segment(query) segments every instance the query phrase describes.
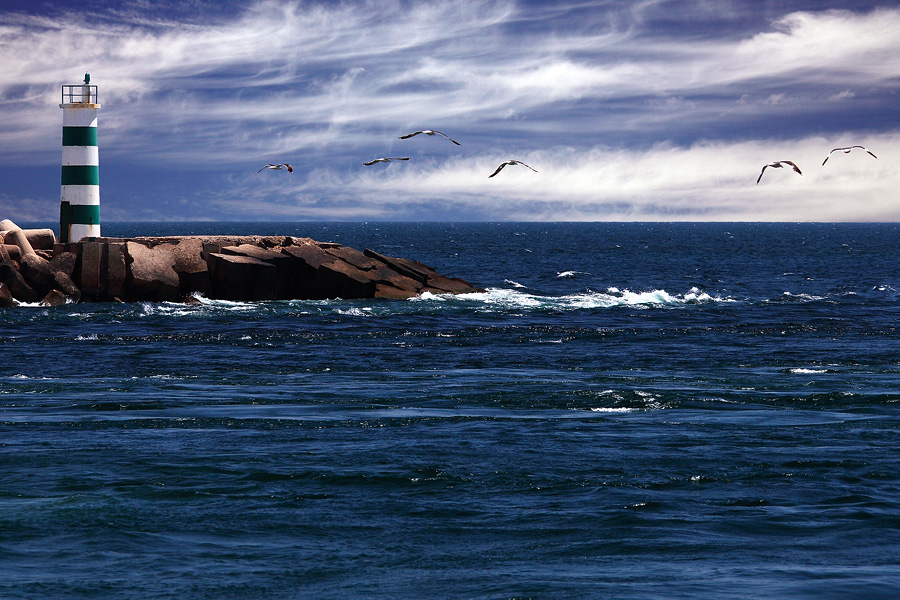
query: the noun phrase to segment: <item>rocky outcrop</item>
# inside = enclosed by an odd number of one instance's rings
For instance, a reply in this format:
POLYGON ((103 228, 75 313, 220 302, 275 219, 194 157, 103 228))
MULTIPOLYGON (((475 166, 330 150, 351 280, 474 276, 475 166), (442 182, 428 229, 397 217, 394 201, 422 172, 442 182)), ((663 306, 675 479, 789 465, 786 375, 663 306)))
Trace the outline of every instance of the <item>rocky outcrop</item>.
POLYGON ((0 223, 0 308, 19 302, 40 302, 49 306, 70 302, 125 301, 178 301, 199 293, 211 298, 241 301, 308 299, 409 298, 425 292, 439 293, 464 293, 478 291, 469 282, 439 274, 432 268, 417 261, 386 256, 369 249, 362 251, 336 244, 288 236, 207 236, 119 238, 101 238, 66 244, 53 243, 49 249, 45 230, 21 230, 8 220, 0 223))

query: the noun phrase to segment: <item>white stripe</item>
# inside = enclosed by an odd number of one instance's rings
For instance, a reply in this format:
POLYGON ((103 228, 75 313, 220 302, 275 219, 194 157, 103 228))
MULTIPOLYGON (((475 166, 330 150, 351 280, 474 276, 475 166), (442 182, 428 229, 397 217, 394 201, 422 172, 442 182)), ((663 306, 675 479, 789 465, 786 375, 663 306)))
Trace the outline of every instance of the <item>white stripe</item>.
POLYGON ((99 237, 101 236, 99 224, 92 225, 78 224, 71 224, 69 230, 69 242, 77 242, 86 237, 99 237))
POLYGON ((62 166, 99 166, 99 150, 97 146, 62 146, 62 166))
POLYGON ((97 108, 64 108, 63 121, 63 126, 76 127, 97 127, 97 108))
POLYGON ((100 185, 61 185, 61 202, 67 201, 73 205, 100 205, 100 185))

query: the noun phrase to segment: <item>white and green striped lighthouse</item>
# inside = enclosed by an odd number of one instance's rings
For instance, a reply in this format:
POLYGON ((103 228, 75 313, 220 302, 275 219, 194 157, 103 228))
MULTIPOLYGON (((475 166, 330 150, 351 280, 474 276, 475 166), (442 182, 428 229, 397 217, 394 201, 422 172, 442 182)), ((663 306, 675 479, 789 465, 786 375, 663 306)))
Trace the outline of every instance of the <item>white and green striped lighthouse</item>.
POLYGON ((60 226, 60 242, 79 242, 82 238, 100 237, 99 186, 99 159, 97 129, 97 111, 100 107, 97 94, 97 85, 90 85, 90 75, 86 73, 82 84, 62 85, 62 102, 59 107, 63 109, 60 226))

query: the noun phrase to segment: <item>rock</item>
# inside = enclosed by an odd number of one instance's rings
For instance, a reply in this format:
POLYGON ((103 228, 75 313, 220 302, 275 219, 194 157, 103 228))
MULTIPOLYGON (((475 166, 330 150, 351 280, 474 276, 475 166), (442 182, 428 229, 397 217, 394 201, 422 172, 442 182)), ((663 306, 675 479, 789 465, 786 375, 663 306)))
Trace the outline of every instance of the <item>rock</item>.
POLYGON ((391 268, 393 270, 405 276, 419 281, 423 286, 427 284, 427 275, 413 265, 407 265, 407 261, 386 256, 369 249, 365 249, 363 253, 366 256, 375 259, 391 268))
POLYGON ((12 263, 7 261, 0 264, 0 282, 3 282, 9 289, 12 295, 17 301, 30 303, 37 301, 39 297, 37 293, 25 280, 21 274, 12 263))
POLYGON ((337 260, 331 263, 323 264, 317 271, 315 286, 322 298, 336 298, 347 299, 374 298, 376 289, 376 282, 367 273, 348 263, 341 260, 337 260))
POLYGON ((23 234, 28 241, 35 250, 53 250, 56 243, 56 237, 54 231, 51 229, 27 229, 22 231, 23 234))
POLYGON ((406 276, 385 266, 372 271, 371 276, 377 281, 375 297, 381 298, 406 299, 417 295, 423 287, 420 281, 406 276))
POLYGON ((48 293, 40 303, 41 306, 60 306, 67 303, 67 298, 65 294, 58 290, 54 289, 48 293))
POLYGON ((208 256, 211 287, 211 294, 213 298, 241 301, 260 300, 272 300, 275 296, 275 277, 276 267, 272 264, 252 257, 211 252, 208 256))
POLYGON ((0 308, 8 308, 13 307, 18 305, 18 303, 14 298, 8 286, 4 283, 0 281, 0 308))
POLYGON ((282 252, 294 258, 293 265, 293 278, 289 287, 289 293, 292 298, 299 299, 324 299, 328 297, 325 290, 321 288, 321 283, 316 281, 318 270, 322 265, 331 264, 340 260, 335 257, 327 254, 323 248, 307 240, 299 244, 295 238, 293 245, 282 248, 282 252))
POLYGON ((55 289, 63 293, 71 302, 76 303, 80 302, 81 296, 81 292, 69 276, 65 274, 65 272, 56 270, 58 271, 54 271, 54 289, 55 289))
POLYGON ((104 244, 99 242, 91 241, 83 241, 79 244, 81 248, 80 257, 79 281, 82 294, 93 299, 98 299, 101 292, 101 272, 103 264, 103 256, 104 244))
POLYGON ((111 242, 106 244, 105 268, 101 272, 101 280, 100 285, 104 297, 119 297, 123 292, 128 274, 126 253, 124 244, 111 242))
POLYGON ((17 262, 22 258, 21 249, 17 245, 7 244, 0 244, 0 245, 5 251, 9 258, 17 262))
POLYGON ((365 298, 409 298, 425 291, 437 293, 460 293, 478 291, 466 281, 440 275, 432 268, 416 261, 390 257, 368 249, 363 252, 342 245, 289 236, 202 236, 148 237, 127 239, 107 238, 62 244, 44 230, 20 230, 13 222, 3 222, 0 231, 6 231, 0 250, 0 278, 14 300, 35 303, 53 289, 75 302, 81 300, 102 301, 123 298, 127 301, 161 301, 182 299, 198 292, 217 298, 239 300, 365 298))
POLYGON ((15 230, 8 231, 5 237, 5 243, 15 245, 19 247, 23 256, 26 255, 32 255, 35 253, 33 248, 24 233, 21 229, 13 229, 15 230))
POLYGON ((327 254, 338 258, 359 269, 365 271, 375 269, 383 265, 384 263, 366 255, 363 253, 353 248, 340 246, 341 247, 327 247, 323 249, 327 254))
POLYGON ((199 238, 189 238, 179 241, 174 250, 175 262, 175 269, 179 276, 181 295, 188 296, 195 291, 206 295, 210 295, 211 289, 208 265, 204 257, 204 245, 199 238))
POLYGON ((299 260, 296 272, 294 297, 305 299, 322 299, 335 298, 350 299, 375 297, 377 282, 370 273, 347 261, 345 257, 364 267, 374 267, 375 263, 363 255, 351 249, 346 249, 337 244, 325 244, 308 241, 293 245, 281 250, 299 260))
POLYGON ((138 300, 167 301, 175 300, 179 296, 180 290, 179 276, 175 269, 174 245, 166 243, 150 248, 141 244, 129 241, 125 245, 125 251, 130 260, 123 295, 128 298, 138 300))
POLYGON ((27 254, 22 256, 19 269, 22 275, 32 288, 40 295, 45 293, 54 287, 54 269, 49 261, 35 254, 27 254))
POLYGON ((418 261, 384 256, 367 248, 363 253, 383 262, 395 271, 422 283, 421 291, 430 291, 436 293, 470 293, 482 291, 466 281, 458 278, 450 278, 436 272, 433 268, 418 261))
POLYGON ((250 257, 270 264, 275 267, 275 283, 273 293, 273 299, 291 299, 294 285, 295 260, 288 254, 283 253, 279 250, 258 247, 251 244, 244 244, 237 246, 223 247, 221 253, 225 254, 250 257))
POLYGON ((77 255, 75 252, 63 251, 56 254, 51 260, 51 264, 55 269, 64 273, 70 277, 72 277, 75 270, 77 259, 77 255))

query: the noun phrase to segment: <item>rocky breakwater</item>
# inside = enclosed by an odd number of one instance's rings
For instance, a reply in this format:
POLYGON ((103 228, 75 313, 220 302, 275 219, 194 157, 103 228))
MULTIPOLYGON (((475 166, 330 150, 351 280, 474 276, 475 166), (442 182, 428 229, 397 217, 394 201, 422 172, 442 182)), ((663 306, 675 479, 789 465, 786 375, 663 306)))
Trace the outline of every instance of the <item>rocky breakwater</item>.
POLYGON ((409 298, 422 293, 465 293, 479 291, 467 281, 438 274, 433 268, 414 260, 390 257, 368 249, 361 251, 338 244, 291 236, 195 236, 120 238, 101 238, 66 244, 57 243, 52 230, 22 230, 9 220, 0 223, 0 306, 13 306, 21 302, 52 306, 72 302, 135 301, 186 301, 200 294, 210 298, 244 301, 311 299, 409 298))

